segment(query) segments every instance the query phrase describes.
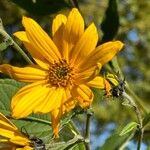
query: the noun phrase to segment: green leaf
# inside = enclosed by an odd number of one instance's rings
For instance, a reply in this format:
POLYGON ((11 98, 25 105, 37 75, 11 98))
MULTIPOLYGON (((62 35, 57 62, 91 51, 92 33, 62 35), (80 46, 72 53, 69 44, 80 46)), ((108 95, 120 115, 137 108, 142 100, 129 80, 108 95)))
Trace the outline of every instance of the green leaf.
POLYGON ((143 121, 143 127, 149 123, 150 121, 150 113, 148 113, 145 117, 143 121))
POLYGON ((102 146, 97 149, 98 150, 117 150, 122 148, 124 144, 128 142, 130 139, 131 137, 132 139, 133 134, 131 132, 122 136, 121 137, 118 133, 118 131, 115 131, 105 142, 102 146))
POLYGON ((15 3, 30 13, 30 14, 35 15, 48 15, 52 13, 55 13, 61 9, 69 6, 65 0, 38 0, 34 1, 30 0, 11 0, 15 3))
POLYGON ((131 122, 127 124, 123 129, 119 135, 122 136, 128 133, 137 128, 138 124, 138 123, 135 122, 131 122))
MULTIPOLYGON (((50 125, 50 115, 48 114, 44 115, 30 115, 29 117, 25 118, 19 120, 11 119, 14 124, 23 132, 33 136, 36 136, 40 138, 46 143, 51 139, 52 135, 52 129, 50 125)), ((15 95, 15 94, 19 89, 25 85, 25 83, 18 82, 14 80, 10 79, 1 79, 0 82, 0 112, 1 112, 7 116, 7 117, 11 117, 11 113, 10 106, 12 96, 15 95)))
POLYGON ((116 0, 109 0, 109 3, 107 8, 105 14, 103 21, 101 25, 101 28, 104 34, 103 39, 102 37, 102 42, 104 42, 112 40, 116 34, 118 30, 119 26, 119 17, 117 8, 117 4, 116 0))
POLYGON ((18 82, 14 80, 8 79, 0 79, 0 112, 7 114, 5 115, 10 115, 11 111, 10 108, 10 104, 12 96, 22 87, 26 84, 19 82, 18 82))
POLYGON ((80 141, 83 140, 82 136, 78 135, 75 135, 73 139, 72 137, 72 139, 65 142, 61 142, 51 143, 46 145, 46 149, 51 150, 85 150, 85 146, 84 146, 83 142, 80 141))

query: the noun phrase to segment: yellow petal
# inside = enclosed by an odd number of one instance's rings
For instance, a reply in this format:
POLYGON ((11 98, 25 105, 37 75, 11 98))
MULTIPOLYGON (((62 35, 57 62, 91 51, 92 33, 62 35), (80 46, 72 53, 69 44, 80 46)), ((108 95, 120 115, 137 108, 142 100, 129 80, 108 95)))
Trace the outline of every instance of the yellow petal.
POLYGON ((87 69, 89 70, 82 70, 81 68, 76 76, 76 81, 75 79, 76 83, 77 84, 82 84, 90 81, 95 78, 96 74, 97 76, 101 68, 101 64, 96 64, 98 65, 91 68, 87 69))
POLYGON ((106 95, 109 96, 107 95, 112 95, 110 94, 111 88, 111 86, 108 81, 104 78, 100 76, 96 76, 94 79, 87 83, 85 84, 88 86, 96 88, 103 89, 106 91, 106 95))
POLYGON ((25 31, 17 31, 19 32, 14 32, 16 33, 12 34, 22 41, 29 43, 29 41, 26 35, 25 31))
MULTIPOLYGON (((98 35, 97 30, 93 22, 85 31, 84 33, 76 45, 73 49, 71 53, 70 60, 71 58, 71 64, 79 65, 77 64, 82 62, 80 61, 82 61, 95 49, 98 39, 98 35)), ((88 63, 87 64, 88 66, 88 63)))
POLYGON ((87 83, 88 86, 97 88, 104 89, 105 87, 105 85, 104 80, 106 80, 102 77, 98 76, 97 75, 94 79, 87 83))
MULTIPOLYGON (((16 130, 18 128, 10 121, 0 112, 0 122, 3 123, 5 123, 5 127, 6 127, 10 129, 12 128, 12 130, 16 130)), ((2 125, 3 124, 1 124, 1 125, 2 125)), ((1 126, 0 125, 0 127, 1 127, 1 126)))
POLYGON ((7 64, 2 64, 4 65, 0 65, 0 72, 2 72, 8 75, 12 78, 20 81, 27 82, 33 82, 38 81, 45 80, 47 76, 47 72, 41 69, 37 66, 35 65, 31 65, 27 67, 21 68, 12 66, 7 64))
POLYGON ((39 82, 41 81, 37 82, 36 82, 23 87, 23 88, 20 89, 12 99, 11 103, 12 115, 15 118, 21 118, 26 117, 33 112, 44 103, 45 100, 50 91, 51 90, 50 85, 47 85, 43 82, 39 82))
POLYGON ((73 8, 69 15, 67 19, 67 22, 66 22, 63 34, 63 47, 62 49, 63 53, 63 57, 68 61, 69 54, 74 45, 75 45, 80 38, 84 31, 84 21, 81 15, 77 9, 75 8, 73 8))
POLYGON ((0 136, 7 138, 12 138, 14 135, 14 131, 12 130, 5 129, 3 125, 0 129, 0 133, 1 131, 0 136))
POLYGON ((10 142, 15 144, 18 145, 25 146, 30 144, 30 140, 28 139, 26 138, 28 137, 26 137, 20 133, 20 135, 18 135, 15 133, 13 133, 17 135, 13 135, 15 136, 9 140, 10 142))
MULTIPOLYGON (((61 116, 65 113, 72 110, 75 106, 76 103, 75 102, 72 98, 72 96, 69 89, 63 89, 63 91, 62 95, 59 96, 62 97, 61 102, 61 104, 59 108, 55 109, 51 112, 52 124, 53 131, 54 135, 56 138, 60 136, 58 135, 59 129, 59 124, 61 116)), ((57 103, 57 100, 54 102, 57 103)))
POLYGON ((76 87, 72 90, 72 94, 78 101, 79 105, 83 108, 90 106, 93 100, 93 94, 90 88, 87 86, 83 84, 81 85, 80 85, 76 87))
POLYGON ((62 98, 63 100, 64 90, 63 88, 58 88, 52 87, 49 91, 45 98, 44 100, 43 98, 43 101, 39 106, 34 109, 34 113, 47 113, 53 111, 53 110, 58 108, 61 107, 62 103, 63 104, 62 98))
POLYGON ((29 145, 29 139, 22 134, 21 133, 14 124, 7 119, 1 112, 0 115, 0 136, 3 136, 1 137, 9 139, 8 141, 11 143, 13 143, 17 145, 29 145))
POLYGON ((59 124, 61 116, 61 110, 60 109, 56 109, 52 111, 51 114, 52 125, 53 131, 55 138, 58 138, 59 137, 58 132, 59 134, 59 124))
POLYGON ((62 108, 63 114, 70 111, 74 108, 76 104, 76 100, 73 98, 69 89, 65 89, 65 91, 63 97, 63 104, 62 108))
POLYGON ((114 41, 116 42, 108 42, 101 45, 96 48, 82 63, 81 65, 80 63, 80 67, 86 69, 90 67, 95 66, 96 63, 98 62, 102 64, 103 65, 110 61, 122 48, 123 47, 123 43, 119 41, 114 41), (88 61, 88 66, 87 64, 88 61))
POLYGON ((25 47, 27 48, 25 49, 28 49, 31 55, 37 64, 42 68, 46 70, 50 69, 49 68, 49 63, 43 56, 38 53, 37 49, 33 49, 35 48, 29 43, 25 42, 23 42, 25 47))
POLYGON ((105 43, 100 46, 97 47, 93 55, 93 57, 97 55, 101 56, 99 58, 99 62, 103 65, 110 61, 122 48, 124 45, 123 43, 119 41, 114 41, 116 42, 109 42, 105 43))
POLYGON ((38 65, 45 69, 48 69, 49 66, 47 60, 42 56, 44 55, 41 55, 38 48, 37 47, 33 47, 29 41, 25 32, 24 31, 21 31, 14 33, 14 37, 15 36, 20 39, 23 43, 25 47, 30 53, 35 61, 36 61, 38 65))
POLYGON ((16 150, 35 150, 33 148, 29 146, 25 146, 25 147, 13 149, 16 150))
MULTIPOLYGON (((56 31, 57 33, 62 24, 66 24, 67 18, 67 17, 61 14, 60 14, 58 15, 57 15, 53 21, 52 26, 52 35, 54 36, 56 33, 56 31)), ((62 34, 62 33, 61 32, 61 34, 62 34)))
POLYGON ((64 114, 71 111, 73 109, 74 109, 77 103, 77 100, 72 98, 73 99, 70 99, 66 102, 64 103, 63 108, 63 114, 64 114))
POLYGON ((113 95, 111 93, 111 89, 112 89, 110 84, 105 78, 104 82, 105 86, 106 96, 108 96, 113 95))
POLYGON ((60 54, 57 48, 51 39, 47 34, 33 19, 25 17, 24 16, 22 22, 24 26, 26 31, 27 37, 31 44, 34 48, 34 49, 38 49, 38 53, 43 56, 46 60, 52 63, 53 63, 54 60, 59 60, 60 58, 60 54))
POLYGON ((53 21, 52 28, 52 30, 53 40, 60 52, 62 55, 62 48, 63 34, 64 28, 67 20, 66 16, 65 16, 61 14, 60 14, 58 15, 57 15, 53 21))

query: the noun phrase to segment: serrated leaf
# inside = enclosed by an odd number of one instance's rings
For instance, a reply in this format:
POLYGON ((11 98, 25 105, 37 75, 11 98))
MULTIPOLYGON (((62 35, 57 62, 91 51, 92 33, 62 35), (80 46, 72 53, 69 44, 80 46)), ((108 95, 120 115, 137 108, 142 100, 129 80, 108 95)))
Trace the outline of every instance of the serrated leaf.
POLYGON ((58 11, 61 11, 59 10, 66 7, 70 7, 69 6, 65 0, 43 0, 45 1, 39 0, 34 1, 30 0, 11 0, 15 3, 21 7, 26 10, 31 14, 36 15, 48 15, 52 13, 54 13, 58 11))
POLYGON ((134 122, 131 122, 127 124, 123 129, 119 135, 122 136, 130 132, 136 128, 137 128, 138 123, 134 122))
POLYGON ((7 114, 5 115, 10 115, 10 101, 12 97, 19 89, 25 85, 24 83, 18 82, 14 80, 8 79, 0 79, 0 112, 7 114))
POLYGON ((146 116, 144 118, 143 122, 143 126, 147 125, 150 121, 150 113, 146 114, 146 116))
MULTIPOLYGON (((49 141, 51 139, 52 133, 52 129, 50 126, 50 115, 48 114, 44 115, 31 115, 27 118, 21 119, 19 120, 11 119, 14 124, 21 130, 21 128, 25 128, 25 129, 27 132, 27 134, 36 136, 40 138, 45 142, 49 141)), ((1 79, 0 82, 0 111, 8 117, 12 116, 11 115, 10 105, 12 96, 22 87, 26 84, 24 83, 18 82, 14 80, 10 79, 1 79)), ((24 130, 23 132, 25 132, 24 130)))

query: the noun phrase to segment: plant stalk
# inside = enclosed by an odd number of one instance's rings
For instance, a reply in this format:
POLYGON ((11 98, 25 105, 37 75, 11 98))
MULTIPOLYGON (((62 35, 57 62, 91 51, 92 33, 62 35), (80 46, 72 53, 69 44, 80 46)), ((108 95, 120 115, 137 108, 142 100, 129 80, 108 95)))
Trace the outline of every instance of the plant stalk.
POLYGON ((143 127, 143 121, 141 113, 138 107, 131 97, 127 94, 128 93, 123 92, 123 95, 126 99, 127 97, 127 99, 131 105, 134 109, 136 114, 139 125, 139 134, 138 141, 137 150, 140 150, 141 145, 143 137, 144 130, 143 127))
POLYGON ((33 64, 33 63, 26 54, 18 45, 10 36, 8 33, 7 35, 7 33, 4 29, 2 24, 2 20, 0 18, 0 33, 4 39, 5 42, 10 46, 11 46, 17 50, 29 64, 33 64))
POLYGON ((72 120, 70 120, 69 125, 70 123, 71 127, 76 134, 77 135, 81 135, 80 131, 79 131, 72 120))
MULTIPOLYGON (((123 79, 124 77, 122 72, 118 63, 117 57, 115 57, 115 59, 114 57, 112 61, 111 59, 111 63, 108 63, 110 64, 105 66, 108 71, 113 74, 119 73, 120 78, 123 79)), ((127 84, 126 88, 127 92, 133 97, 136 102, 136 104, 140 107, 142 111, 146 114, 150 111, 147 109, 146 108, 144 105, 143 101, 138 97, 130 87, 127 81, 126 82, 126 86, 127 84)))
POLYGON ((93 113, 90 108, 89 110, 88 108, 87 112, 86 125, 85 134, 84 138, 85 136, 85 144, 86 150, 90 150, 90 130, 91 118, 93 114, 93 113))

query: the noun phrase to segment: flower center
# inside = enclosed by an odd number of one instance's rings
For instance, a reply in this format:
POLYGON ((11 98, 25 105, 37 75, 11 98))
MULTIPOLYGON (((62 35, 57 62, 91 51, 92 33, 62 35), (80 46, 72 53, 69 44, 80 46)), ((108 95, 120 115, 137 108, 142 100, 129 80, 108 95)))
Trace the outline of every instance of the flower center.
POLYGON ((49 81, 51 84, 52 85, 58 87, 67 87, 68 85, 72 85, 73 83, 73 74, 74 76, 73 69, 67 64, 66 60, 63 59, 58 62, 54 62, 49 69, 49 81))

